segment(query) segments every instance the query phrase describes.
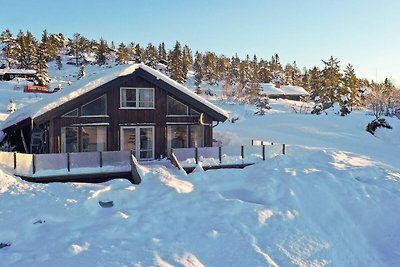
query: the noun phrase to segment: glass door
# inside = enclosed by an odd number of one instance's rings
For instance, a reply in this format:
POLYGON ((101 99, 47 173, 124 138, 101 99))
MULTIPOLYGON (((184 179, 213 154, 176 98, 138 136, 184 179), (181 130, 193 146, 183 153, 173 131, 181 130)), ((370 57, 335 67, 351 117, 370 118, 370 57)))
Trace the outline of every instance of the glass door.
POLYGON ((121 150, 125 151, 129 150, 134 152, 133 153, 138 160, 147 160, 154 159, 154 127, 139 127, 128 126, 124 127, 121 127, 121 150))

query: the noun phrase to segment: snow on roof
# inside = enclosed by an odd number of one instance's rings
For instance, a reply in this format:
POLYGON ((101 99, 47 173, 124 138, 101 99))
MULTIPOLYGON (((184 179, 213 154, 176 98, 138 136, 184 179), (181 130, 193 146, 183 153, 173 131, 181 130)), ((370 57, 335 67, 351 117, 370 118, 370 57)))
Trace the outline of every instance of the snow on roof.
POLYGON ((7 73, 16 74, 36 74, 36 71, 35 70, 23 69, 14 69, 6 68, 4 69, 0 69, 0 75, 3 75, 7 73))
POLYGON ((281 85, 280 88, 275 87, 274 84, 268 83, 261 83, 260 85, 261 89, 269 95, 310 95, 303 87, 297 86, 285 85, 281 85))
POLYGON ((160 79, 174 87, 184 93, 195 99, 218 113, 222 114, 223 115, 228 118, 229 117, 228 113, 224 110, 211 103, 202 97, 198 95, 183 85, 177 82, 166 75, 146 65, 142 64, 141 63, 140 67, 149 73, 153 75, 158 79, 160 79))
POLYGON ((151 68, 142 63, 139 64, 121 65, 108 69, 97 74, 77 81, 73 84, 55 93, 47 95, 45 98, 31 105, 26 106, 10 115, 2 124, 0 130, 5 129, 20 122, 25 119, 30 118, 35 118, 63 104, 76 98, 81 95, 86 93, 118 77, 127 75, 133 73, 136 69, 140 68, 148 72, 153 75, 158 79, 160 79, 173 86, 182 92, 188 95, 219 113, 223 114, 224 116, 228 117, 228 113, 225 111, 209 102, 167 76, 158 71, 151 68))

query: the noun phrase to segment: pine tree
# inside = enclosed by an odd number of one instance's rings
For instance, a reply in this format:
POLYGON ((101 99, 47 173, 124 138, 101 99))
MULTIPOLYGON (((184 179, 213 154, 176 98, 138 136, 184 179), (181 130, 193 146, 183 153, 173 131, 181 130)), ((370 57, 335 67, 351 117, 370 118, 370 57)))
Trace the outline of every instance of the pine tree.
POLYGON ((16 41, 13 37, 11 32, 9 29, 5 29, 0 36, 0 42, 4 45, 2 51, 3 49, 3 56, 7 63, 5 64, 9 67, 14 67, 17 63, 18 62, 17 55, 17 50, 16 45, 17 47, 16 41))
POLYGON ((109 53, 110 50, 106 41, 102 38, 100 38, 100 42, 98 46, 96 55, 97 63, 97 64, 101 66, 101 65, 105 65, 107 62, 108 57, 109 53))
POLYGON ((343 82, 344 84, 341 95, 346 97, 350 109, 351 111, 353 107, 361 106, 361 101, 359 93, 359 81, 357 77, 356 76, 355 71, 352 65, 348 64, 344 72, 343 82))
POLYGON ((252 62, 250 64, 250 82, 253 83, 259 83, 259 72, 257 58, 256 54, 254 54, 252 62))
POLYGON ((158 58, 158 53, 157 49, 153 44, 149 43, 146 48, 145 52, 146 56, 145 64, 153 68, 155 68, 158 62, 157 56, 158 58))
POLYGON ((195 56, 195 60, 193 65, 193 69, 194 73, 195 83, 196 87, 200 87, 200 83, 201 84, 204 77, 203 64, 203 55, 197 51, 196 50, 195 56))
POLYGON ((136 44, 134 50, 134 55, 136 63, 138 63, 145 62, 146 58, 146 56, 145 49, 144 49, 138 44, 136 44))
POLYGON ((258 66, 259 72, 258 76, 261 83, 270 83, 272 79, 272 73, 271 71, 269 62, 262 59, 261 59, 259 63, 259 68, 258 66))
POLYGON ((44 56, 47 62, 51 60, 51 57, 49 52, 50 42, 50 38, 48 34, 47 30, 44 30, 42 34, 41 45, 41 49, 44 56))
POLYGON ((158 52, 158 60, 167 60, 167 55, 164 42, 163 42, 159 45, 158 52))
POLYGON ((206 52, 206 54, 204 56, 204 69, 205 73, 204 78, 207 82, 207 83, 211 85, 216 84, 218 79, 217 70, 217 57, 215 53, 211 52, 206 52))
POLYGON ((303 74, 301 76, 301 81, 300 86, 304 88, 307 92, 308 92, 312 91, 310 89, 310 77, 309 72, 305 67, 303 70, 303 74))
POLYGON ((168 58, 169 63, 168 64, 168 70, 172 79, 173 79, 179 83, 183 83, 184 81, 183 76, 183 72, 182 68, 183 64, 182 53, 180 44, 177 40, 174 49, 169 53, 168 58))
POLYGON ((309 70, 310 90, 310 92, 309 90, 312 99, 315 99, 316 96, 320 97, 323 95, 322 90, 322 76, 321 72, 318 67, 313 67, 313 68, 309 70))
POLYGON ((68 40, 68 45, 67 43, 68 50, 67 54, 72 55, 74 56, 75 60, 75 66, 79 66, 84 63, 84 53, 87 52, 88 48, 92 46, 86 38, 82 36, 78 33, 73 34, 73 38, 68 40))
POLYGON ((48 68, 46 60, 46 51, 45 44, 41 43, 38 48, 36 52, 37 52, 37 57, 36 55, 37 61, 35 65, 34 64, 34 68, 36 71, 36 76, 40 85, 45 86, 50 82, 50 79, 48 75, 47 68, 48 68))
POLYGON ((322 60, 325 66, 322 72, 322 93, 321 98, 324 109, 331 107, 335 102, 340 102, 340 94, 342 85, 341 82, 342 77, 341 76, 339 62, 336 58, 331 57, 328 61, 322 60))
POLYGON ((184 81, 186 81, 188 72, 193 63, 193 60, 191 51, 187 44, 183 47, 182 58, 182 67, 183 77, 184 81))
POLYGON ((271 109, 270 105, 269 104, 269 99, 267 95, 263 93, 260 93, 257 97, 255 104, 257 109, 257 110, 255 113, 255 114, 260 115, 265 115, 266 111, 271 109))
POLYGON ((118 64, 127 64, 128 62, 129 53, 129 49, 126 47, 124 43, 121 43, 118 48, 117 53, 117 59, 118 64))

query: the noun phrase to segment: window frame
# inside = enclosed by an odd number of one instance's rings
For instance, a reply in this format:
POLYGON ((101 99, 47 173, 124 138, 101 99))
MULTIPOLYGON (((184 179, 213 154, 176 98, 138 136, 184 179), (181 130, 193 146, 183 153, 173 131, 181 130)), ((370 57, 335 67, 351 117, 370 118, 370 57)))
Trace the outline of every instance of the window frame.
POLYGON ((155 141, 156 143, 155 136, 155 127, 153 126, 144 125, 142 126, 120 126, 120 151, 127 151, 123 149, 124 139, 124 130, 127 129, 133 129, 135 134, 135 145, 134 156, 139 160, 154 160, 155 158, 155 141), (152 133, 152 149, 151 147, 152 157, 150 158, 141 158, 140 155, 141 150, 140 147, 141 143, 140 138, 140 130, 142 129, 151 129, 152 133))
POLYGON ((79 111, 80 111, 79 117, 85 118, 92 117, 109 117, 108 113, 107 98, 107 94, 104 94, 100 96, 84 104, 83 104, 79 107, 79 111), (83 113, 83 107, 86 106, 99 99, 103 97, 105 97, 105 114, 93 115, 82 115, 83 113))
POLYGON ((149 87, 150 88, 142 87, 120 87, 120 98, 119 109, 155 109, 155 88, 149 87), (135 106, 133 107, 131 107, 123 106, 122 96, 123 94, 122 92, 126 90, 135 90, 136 100, 135 106), (152 106, 150 107, 142 107, 138 105, 142 102, 144 102, 140 100, 140 95, 139 91, 141 90, 151 90, 152 94, 152 106))

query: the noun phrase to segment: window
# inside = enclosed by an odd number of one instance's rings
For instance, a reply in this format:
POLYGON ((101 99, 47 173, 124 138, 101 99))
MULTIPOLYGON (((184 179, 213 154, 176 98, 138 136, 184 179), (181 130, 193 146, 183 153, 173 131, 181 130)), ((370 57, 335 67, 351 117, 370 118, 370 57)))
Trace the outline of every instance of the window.
POLYGON ((107 115, 106 100, 106 95, 104 95, 84 105, 82 105, 81 110, 81 116, 92 116, 107 115))
POLYGON ((183 148, 188 147, 188 126, 186 125, 170 125, 172 126, 167 126, 167 145, 168 153, 171 153, 171 149, 174 148, 183 148))
POLYGON ((84 126, 86 127, 81 127, 82 135, 81 133, 81 138, 82 152, 101 151, 106 151, 107 147, 107 127, 105 126, 84 126))
POLYGON ((190 128, 190 141, 191 139, 190 147, 204 147, 204 127, 201 125, 191 125, 190 128))
POLYGON ((78 108, 75 109, 63 115, 63 117, 78 117, 78 108))
POLYGON ((190 115, 199 116, 200 116, 200 112, 197 111, 193 109, 190 109, 190 115))
POLYGON ((79 151, 78 142, 78 127, 64 127, 62 128, 61 129, 61 145, 62 153, 74 152, 78 152, 79 151))
POLYGON ((136 157, 136 158, 141 160, 148 159, 154 159, 154 127, 145 126, 141 127, 125 126, 127 127, 121 127, 121 150, 125 151, 130 149, 136 157))
POLYGON ((179 101, 169 96, 167 96, 167 115, 188 115, 188 107, 179 101))
POLYGON ((121 87, 120 90, 120 107, 129 109, 129 108, 133 109, 138 108, 154 108, 154 88, 139 88, 121 87))

